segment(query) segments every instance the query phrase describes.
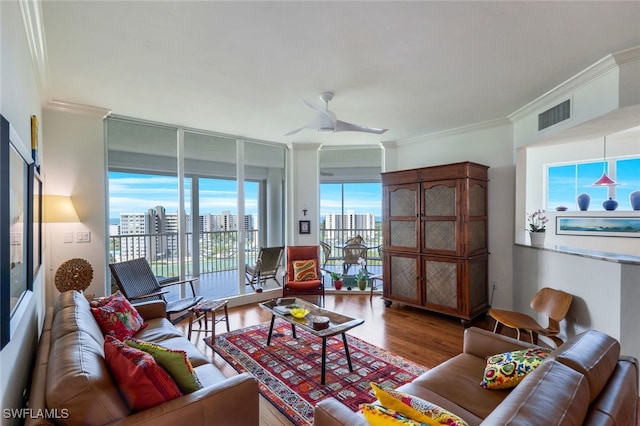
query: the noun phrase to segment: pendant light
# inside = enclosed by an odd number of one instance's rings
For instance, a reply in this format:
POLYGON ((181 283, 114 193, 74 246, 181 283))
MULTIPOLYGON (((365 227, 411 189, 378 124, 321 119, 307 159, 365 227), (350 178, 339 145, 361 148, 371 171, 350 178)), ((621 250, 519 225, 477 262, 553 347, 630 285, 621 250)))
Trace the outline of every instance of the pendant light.
POLYGON ((591 185, 592 186, 612 186, 619 185, 607 175, 606 170, 606 135, 604 138, 604 143, 603 166, 603 172, 600 178, 591 185))

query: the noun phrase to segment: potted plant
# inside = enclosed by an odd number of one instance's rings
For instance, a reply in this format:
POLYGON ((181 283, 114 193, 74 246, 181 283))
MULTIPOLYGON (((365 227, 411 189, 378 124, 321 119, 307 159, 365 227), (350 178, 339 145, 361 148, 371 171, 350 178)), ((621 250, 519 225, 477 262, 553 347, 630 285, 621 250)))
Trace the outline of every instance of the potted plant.
POLYGON ((333 281, 334 288, 337 290, 341 290, 341 289, 343 285, 342 275, 336 272, 330 271, 332 272, 329 272, 331 277, 333 281))
POLYGON ((362 292, 366 289, 367 285, 368 278, 368 274, 366 270, 366 262, 363 258, 359 258, 358 261, 359 266, 359 270, 355 277, 358 287, 362 292))
POLYGON ((527 218, 529 227, 528 229, 532 245, 540 246, 544 245, 545 233, 545 225, 548 221, 548 218, 544 214, 544 210, 539 209, 531 214, 527 214, 527 218))

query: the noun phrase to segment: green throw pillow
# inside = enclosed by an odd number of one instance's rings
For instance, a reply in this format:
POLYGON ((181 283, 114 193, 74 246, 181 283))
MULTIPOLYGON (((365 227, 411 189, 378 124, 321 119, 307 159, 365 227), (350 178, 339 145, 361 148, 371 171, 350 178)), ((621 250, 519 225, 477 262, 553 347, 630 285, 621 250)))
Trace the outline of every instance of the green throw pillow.
POLYGON ((202 388, 202 386, 187 356, 185 351, 168 349, 159 345, 133 338, 126 338, 125 343, 130 346, 149 353, 162 368, 166 370, 176 383, 180 389, 182 393, 187 394, 202 388))

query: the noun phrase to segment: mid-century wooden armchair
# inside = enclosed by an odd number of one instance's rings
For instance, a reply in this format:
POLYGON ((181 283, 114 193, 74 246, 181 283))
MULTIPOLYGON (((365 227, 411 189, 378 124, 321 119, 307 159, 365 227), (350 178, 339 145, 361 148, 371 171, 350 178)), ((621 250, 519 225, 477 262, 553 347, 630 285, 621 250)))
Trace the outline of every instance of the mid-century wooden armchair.
POLYGON ((548 317, 548 325, 546 328, 542 326, 534 319, 528 315, 523 313, 505 310, 491 308, 488 313, 496 322, 494 328, 494 332, 500 332, 503 325, 517 330, 517 338, 520 339, 521 330, 529 333, 532 343, 537 344, 539 335, 545 336, 549 338, 558 346, 564 342, 558 336, 560 329, 560 323, 566 316, 572 301, 572 295, 560 290, 545 287, 540 290, 531 301, 530 305, 533 310, 548 317))

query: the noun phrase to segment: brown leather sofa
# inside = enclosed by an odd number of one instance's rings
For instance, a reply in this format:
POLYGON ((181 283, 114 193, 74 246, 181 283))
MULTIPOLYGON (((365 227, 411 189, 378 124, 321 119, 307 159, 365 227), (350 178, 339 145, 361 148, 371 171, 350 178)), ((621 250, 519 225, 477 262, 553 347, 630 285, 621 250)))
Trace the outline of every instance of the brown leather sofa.
POLYGON ((50 308, 47 313, 34 368, 29 401, 29 407, 33 413, 43 413, 40 419, 34 416, 26 421, 26 426, 59 424, 74 425, 150 425, 178 424, 191 426, 202 425, 259 425, 259 397, 257 381, 252 375, 245 373, 228 378, 217 368, 167 320, 163 301, 157 301, 135 306, 149 325, 134 336, 139 339, 160 344, 171 349, 185 350, 204 388, 140 412, 134 413, 130 412, 107 368, 104 358, 104 337, 90 310, 88 300, 78 291, 69 291, 60 295, 54 307, 50 308), (42 418, 52 416, 56 419, 42 418))
MULTIPOLYGON (((463 353, 430 370, 410 383, 401 386, 397 389, 436 404, 458 415, 470 425, 587 425, 599 426, 616 425, 636 425, 638 400, 638 362, 634 357, 620 357, 620 345, 616 340, 605 334, 591 330, 570 339, 554 351, 544 362, 512 390, 488 390, 480 386, 487 357, 499 353, 531 347, 531 344, 476 328, 465 330, 463 353)), ((315 409, 315 426, 334 425, 364 426, 369 425, 361 413, 354 413, 336 399, 330 398, 320 402, 315 409)))

